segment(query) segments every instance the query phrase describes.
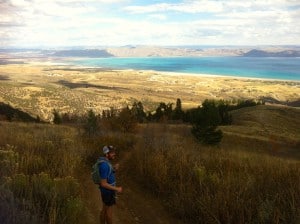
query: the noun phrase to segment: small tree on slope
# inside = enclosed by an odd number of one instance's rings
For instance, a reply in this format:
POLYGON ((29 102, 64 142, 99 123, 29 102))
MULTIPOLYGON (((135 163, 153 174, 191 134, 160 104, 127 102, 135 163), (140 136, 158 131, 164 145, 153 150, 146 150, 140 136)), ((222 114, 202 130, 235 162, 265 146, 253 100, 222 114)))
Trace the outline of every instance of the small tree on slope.
POLYGON ((222 131, 221 130, 217 130, 217 125, 220 124, 221 119, 220 116, 218 108, 215 103, 214 101, 205 100, 202 105, 203 106, 198 108, 196 113, 194 113, 196 117, 193 118, 193 126, 191 131, 197 140, 204 144, 213 145, 215 145, 221 142, 223 135, 222 131))

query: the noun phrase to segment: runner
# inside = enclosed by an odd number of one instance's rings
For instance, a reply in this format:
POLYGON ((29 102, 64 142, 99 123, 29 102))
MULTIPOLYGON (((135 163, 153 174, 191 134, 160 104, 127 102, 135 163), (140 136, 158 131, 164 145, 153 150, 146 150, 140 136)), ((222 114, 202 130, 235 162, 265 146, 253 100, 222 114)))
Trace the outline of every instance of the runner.
POLYGON ((101 180, 100 181, 99 187, 101 192, 101 196, 103 204, 103 206, 102 210, 100 214, 100 224, 112 224, 112 217, 113 207, 116 203, 116 192, 121 194, 122 190, 122 187, 117 187, 116 185, 115 172, 118 167, 119 166, 113 167, 112 164, 109 162, 115 159, 116 154, 115 150, 113 146, 104 146, 103 149, 104 157, 102 157, 98 158, 104 162, 99 163, 99 171, 101 180))

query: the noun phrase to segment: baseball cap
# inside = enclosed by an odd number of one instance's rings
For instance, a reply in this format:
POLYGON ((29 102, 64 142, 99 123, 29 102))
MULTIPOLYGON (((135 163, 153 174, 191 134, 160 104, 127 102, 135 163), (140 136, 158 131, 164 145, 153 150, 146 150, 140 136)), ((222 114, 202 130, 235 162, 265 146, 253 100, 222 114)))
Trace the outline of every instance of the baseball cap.
POLYGON ((110 152, 114 152, 115 150, 113 146, 104 146, 103 149, 103 153, 106 154, 110 152))

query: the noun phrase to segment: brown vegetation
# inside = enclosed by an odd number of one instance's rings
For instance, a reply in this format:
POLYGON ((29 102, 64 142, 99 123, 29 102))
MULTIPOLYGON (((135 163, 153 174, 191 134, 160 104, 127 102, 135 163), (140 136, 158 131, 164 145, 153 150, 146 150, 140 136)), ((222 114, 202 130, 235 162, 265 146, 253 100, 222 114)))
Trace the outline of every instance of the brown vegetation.
POLYGON ((37 223, 94 223, 97 218, 91 215, 88 205, 89 192, 83 190, 84 183, 80 181, 80 175, 90 175, 87 171, 99 155, 101 145, 108 144, 116 146, 120 158, 126 157, 125 175, 123 173, 123 182, 132 179, 155 196, 183 223, 298 223, 300 214, 299 207, 300 164, 296 148, 300 143, 290 144, 295 140, 284 134, 277 142, 269 141, 267 136, 280 135, 282 129, 290 130, 295 137, 299 137, 294 128, 299 126, 299 113, 297 109, 293 110, 264 106, 239 109, 232 113, 235 126, 222 127, 225 133, 223 142, 217 147, 210 147, 199 145, 192 136, 188 125, 159 123, 138 125, 135 133, 127 134, 125 128, 122 132, 111 130, 112 126, 107 124, 100 134, 92 135, 82 135, 81 128, 45 124, 1 123, 0 138, 1 186, 0 190, 1 202, 1 223, 37 223), (265 124, 266 134, 260 139, 260 133, 254 134, 257 126, 265 124), (282 151, 288 150, 288 154, 276 153, 270 149, 279 142, 282 151), (269 119, 254 123, 262 111, 269 119), (274 128, 278 120, 277 113, 281 113, 281 129, 274 128), (247 133, 238 133, 247 128, 247 133))
MULTIPOLYGON (((261 146, 261 141, 252 140, 240 141, 241 137, 237 136, 228 144, 222 145, 218 148, 214 148, 201 146, 190 137, 189 130, 186 126, 146 125, 140 135, 139 140, 133 151, 128 167, 130 173, 135 173, 136 180, 164 202, 164 203, 175 215, 188 223, 298 223, 300 213, 299 206, 300 192, 298 186, 300 186, 300 164, 298 159, 285 159, 274 156, 268 149, 274 143, 266 141, 261 146)), ((224 141, 228 141, 226 135, 224 141)), ((287 147, 283 143, 281 147, 287 147)))

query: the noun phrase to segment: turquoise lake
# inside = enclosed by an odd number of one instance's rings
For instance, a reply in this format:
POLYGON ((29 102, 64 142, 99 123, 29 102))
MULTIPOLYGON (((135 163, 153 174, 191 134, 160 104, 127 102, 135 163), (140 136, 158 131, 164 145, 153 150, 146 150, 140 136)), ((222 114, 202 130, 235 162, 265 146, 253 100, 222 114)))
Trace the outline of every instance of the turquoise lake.
POLYGON ((229 76, 255 78, 268 79, 289 80, 300 81, 300 58, 296 57, 241 57, 150 57, 124 58, 113 57, 109 58, 95 58, 79 59, 72 62, 77 65, 97 67, 112 69, 123 69, 146 70, 150 70, 170 72, 190 73, 199 74, 205 74, 229 76))

